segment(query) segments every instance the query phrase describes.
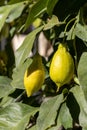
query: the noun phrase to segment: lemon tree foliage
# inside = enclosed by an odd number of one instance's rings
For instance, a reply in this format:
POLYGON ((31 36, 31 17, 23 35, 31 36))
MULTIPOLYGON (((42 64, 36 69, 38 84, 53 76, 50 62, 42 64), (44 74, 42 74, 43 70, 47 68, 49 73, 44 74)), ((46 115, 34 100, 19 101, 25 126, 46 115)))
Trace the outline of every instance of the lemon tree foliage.
POLYGON ((86 74, 86 72, 87 70, 85 66, 86 66, 85 57, 86 59, 87 53, 87 52, 84 52, 81 56, 78 68, 78 74, 79 80, 81 85, 86 99, 87 99, 87 97, 86 92, 87 92, 86 88, 87 82, 86 77, 87 79, 86 74), (82 63, 84 67, 81 66, 82 63))
POLYGON ((8 106, 0 110, 0 129, 7 130, 13 129, 16 130, 24 130, 27 126, 29 119, 31 116, 32 115, 38 111, 38 108, 34 108, 29 106, 22 103, 13 103, 8 106))
POLYGON ((61 0, 11 0, 4 0, 0 2, 0 130, 87 130, 87 1, 85 0, 61 0))
POLYGON ((43 26, 33 31, 31 32, 33 33, 28 34, 26 38, 25 38, 23 43, 18 49, 15 54, 16 60, 16 66, 18 66, 23 63, 28 56, 32 48, 35 38, 36 34, 42 30, 43 26), (31 44, 28 44, 29 43, 31 44), (24 48, 26 49, 23 49, 24 48))

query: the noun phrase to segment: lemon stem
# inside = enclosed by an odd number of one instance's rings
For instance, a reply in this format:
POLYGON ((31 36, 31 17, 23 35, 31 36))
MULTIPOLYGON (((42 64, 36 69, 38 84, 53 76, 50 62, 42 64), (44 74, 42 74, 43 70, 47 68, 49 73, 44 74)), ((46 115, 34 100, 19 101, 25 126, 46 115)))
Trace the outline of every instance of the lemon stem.
POLYGON ((14 102, 18 102, 22 100, 23 95, 25 95, 26 91, 25 93, 25 89, 14 101, 14 102))
POLYGON ((59 87, 57 85, 57 89, 56 92, 60 91, 59 90, 59 87))
POLYGON ((76 55, 75 60, 75 65, 77 69, 77 54, 75 42, 77 40, 74 38, 73 44, 75 52, 75 57, 76 55))
POLYGON ((60 86, 61 88, 61 84, 60 83, 56 83, 57 87, 56 93, 57 91, 58 93, 60 86))

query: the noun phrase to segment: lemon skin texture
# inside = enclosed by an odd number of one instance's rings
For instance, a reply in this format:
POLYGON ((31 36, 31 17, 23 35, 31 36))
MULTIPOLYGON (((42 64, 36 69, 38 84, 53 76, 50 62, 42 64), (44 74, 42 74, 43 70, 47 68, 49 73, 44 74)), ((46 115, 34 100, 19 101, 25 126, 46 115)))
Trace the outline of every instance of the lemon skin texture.
POLYGON ((42 57, 38 54, 36 54, 33 59, 33 62, 32 63, 26 71, 24 75, 24 84, 27 95, 29 97, 35 92, 37 92, 41 87, 44 82, 45 76, 45 72, 44 67, 42 63, 42 57))
POLYGON ((61 43, 60 43, 57 50, 54 55, 52 59, 52 61, 50 67, 50 77, 56 84, 58 88, 58 89, 65 84, 69 83, 73 77, 74 73, 74 62, 72 57, 68 51, 66 47, 66 46, 61 43))

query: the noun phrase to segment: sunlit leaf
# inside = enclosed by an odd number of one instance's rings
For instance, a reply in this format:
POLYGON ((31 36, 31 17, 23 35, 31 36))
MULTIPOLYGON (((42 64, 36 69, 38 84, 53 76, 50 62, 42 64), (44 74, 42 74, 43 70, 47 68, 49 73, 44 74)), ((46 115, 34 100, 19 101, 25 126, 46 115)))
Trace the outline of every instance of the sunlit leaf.
POLYGON ((74 27, 73 25, 69 32, 67 32, 67 40, 73 40, 75 37, 74 27))
POLYGON ((0 7, 0 30, 1 30, 5 22, 7 17, 8 17, 9 13, 11 13, 11 11, 13 11, 17 8, 21 6, 23 6, 24 3, 22 2, 18 3, 12 5, 8 5, 0 7))
POLYGON ((67 106, 65 101, 63 104, 62 103, 58 112, 58 114, 56 120, 56 124, 52 126, 51 126, 50 130, 57 130, 61 127, 63 126, 65 129, 72 128, 72 119, 70 111, 69 113, 69 108, 67 106))
POLYGON ((14 89, 11 85, 11 81, 13 81, 9 78, 4 76, 0 76, 0 98, 1 98, 11 93, 14 89))
POLYGON ((9 105, 13 102, 14 98, 10 96, 4 96, 1 101, 0 103, 0 107, 4 107, 3 108, 9 105))
MULTIPOLYGON (((9 4, 13 4, 21 2, 24 2, 22 1, 26 2, 27 0, 11 0, 7 3, 9 4)), ((29 2, 33 1, 32 0, 28 0, 28 3, 29 2)))
POLYGON ((47 8, 47 6, 48 0, 43 0, 43 3, 42 0, 38 0, 40 1, 36 2, 36 4, 34 4, 32 8, 30 10, 27 20, 25 24, 25 29, 29 27, 35 19, 45 12, 46 12, 47 8))
POLYGON ((30 10, 27 20, 25 26, 25 30, 28 26, 29 27, 30 24, 38 17, 42 14, 42 15, 46 12, 50 15, 52 15, 52 10, 53 12, 54 7, 58 1, 59 0, 53 0, 55 1, 51 0, 43 0, 43 3, 42 0, 38 0, 40 1, 36 2, 36 4, 34 4, 32 8, 30 10))
POLYGON ((65 129, 72 128, 72 119, 71 114, 68 107, 67 106, 66 102, 64 103, 63 103, 60 109, 58 117, 58 124, 60 121, 62 126, 63 125, 65 129))
POLYGON ((37 130, 44 130, 51 126, 51 125, 55 125, 55 120, 57 115, 58 109, 59 109, 61 104, 63 100, 63 95, 61 95, 63 94, 59 95, 50 99, 43 103, 42 104, 40 108, 39 116, 37 120, 37 130))
POLYGON ((86 102, 85 97, 81 87, 79 86, 77 86, 73 88, 72 87, 71 91, 73 94, 75 98, 78 103, 80 109, 78 119, 80 124, 82 128, 82 130, 86 130, 87 128, 87 100, 86 102))
POLYGON ((0 129, 3 130, 24 130, 28 123, 31 116, 35 114, 38 110, 38 108, 36 108, 26 105, 22 103, 14 103, 4 108, 0 109, 0 129))
POLYGON ((86 61, 87 57, 87 52, 84 52, 81 57, 80 60, 78 67, 78 73, 79 81, 81 85, 82 89, 84 92, 86 100, 87 100, 87 59, 86 61))
POLYGON ((22 44, 18 49, 15 54, 16 60, 16 66, 18 66, 24 62, 27 57, 28 57, 33 45, 37 32, 38 33, 42 30, 43 26, 42 26, 38 28, 27 35, 23 43, 22 44))
POLYGON ((87 42, 87 31, 85 27, 86 26, 83 26, 79 23, 78 22, 75 28, 75 35, 82 40, 87 42))
POLYGON ((15 88, 24 89, 24 85, 23 80, 24 82, 23 77, 24 79, 24 74, 28 66, 31 64, 32 60, 30 58, 26 60, 27 61, 22 64, 20 64, 22 65, 18 67, 13 70, 13 76, 12 74, 13 81, 12 79, 11 85, 15 88))
POLYGON ((52 17, 44 27, 44 30, 50 29, 56 25, 59 25, 60 24, 58 19, 54 14, 52 17))
POLYGON ((27 130, 36 130, 36 125, 33 126, 27 130))
MULTIPOLYGON (((11 22, 15 19, 19 17, 22 13, 23 10, 28 2, 26 1, 24 2, 20 2, 20 3, 15 5, 15 8, 13 8, 6 20, 6 22, 11 22)), ((11 6, 11 5, 10 4, 10 6, 11 6)))
POLYGON ((12 9, 14 7, 10 6, 11 7, 7 6, 3 6, 5 7, 0 7, 0 30, 1 30, 4 24, 7 17, 9 13, 12 9))

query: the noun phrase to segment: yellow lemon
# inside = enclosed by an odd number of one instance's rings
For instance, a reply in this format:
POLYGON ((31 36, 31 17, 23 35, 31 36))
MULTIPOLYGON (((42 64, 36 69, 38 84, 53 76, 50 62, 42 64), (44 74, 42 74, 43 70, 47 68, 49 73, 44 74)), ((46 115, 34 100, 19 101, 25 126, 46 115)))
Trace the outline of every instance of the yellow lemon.
POLYGON ((65 84, 69 83, 73 77, 74 73, 74 63, 73 59, 67 49, 66 45, 64 44, 62 44, 60 43, 57 50, 54 55, 52 59, 52 61, 50 67, 50 75, 51 79, 55 82, 58 87, 58 89, 65 84))
POLYGON ((39 90, 44 82, 45 74, 44 65, 43 67, 42 61, 42 57, 38 54, 36 53, 33 59, 33 62, 32 63, 26 71, 24 75, 24 84, 28 98, 30 96, 35 92, 39 90))

